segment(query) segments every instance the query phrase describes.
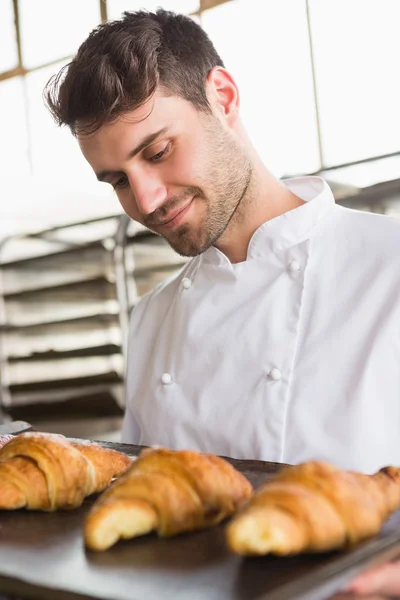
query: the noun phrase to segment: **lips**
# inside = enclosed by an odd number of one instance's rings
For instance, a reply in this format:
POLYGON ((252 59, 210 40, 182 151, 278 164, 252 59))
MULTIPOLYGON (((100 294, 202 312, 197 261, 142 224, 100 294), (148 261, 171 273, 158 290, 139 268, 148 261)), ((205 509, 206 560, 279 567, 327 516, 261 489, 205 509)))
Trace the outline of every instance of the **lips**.
POLYGON ((188 203, 182 208, 181 208, 177 211, 171 215, 168 215, 168 218, 161 222, 158 222, 154 224, 154 225, 158 227, 162 227, 170 225, 172 225, 175 220, 181 215, 183 216, 183 213, 186 213, 193 201, 193 199, 191 199, 189 203, 188 203))

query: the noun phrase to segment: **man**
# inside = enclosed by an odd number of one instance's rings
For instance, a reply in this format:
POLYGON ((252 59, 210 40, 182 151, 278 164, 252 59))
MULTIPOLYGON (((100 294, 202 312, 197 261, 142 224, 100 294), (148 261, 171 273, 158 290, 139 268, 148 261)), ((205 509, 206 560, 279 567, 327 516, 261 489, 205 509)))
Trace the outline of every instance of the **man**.
POLYGON ((316 458, 329 460, 342 467, 371 472, 386 464, 400 464, 400 380, 397 367, 400 349, 398 276, 400 221, 337 207, 328 186, 321 178, 307 177, 281 183, 267 171, 248 138, 239 117, 239 91, 208 37, 191 19, 160 10, 156 13, 127 13, 122 20, 98 27, 81 46, 73 62, 48 84, 46 93, 50 109, 59 124, 67 124, 78 139, 81 150, 100 181, 111 183, 127 215, 164 237, 179 254, 194 257, 181 273, 146 295, 133 311, 129 336, 130 348, 127 375, 127 402, 123 436, 125 442, 190 448, 232 456, 294 463, 316 458))

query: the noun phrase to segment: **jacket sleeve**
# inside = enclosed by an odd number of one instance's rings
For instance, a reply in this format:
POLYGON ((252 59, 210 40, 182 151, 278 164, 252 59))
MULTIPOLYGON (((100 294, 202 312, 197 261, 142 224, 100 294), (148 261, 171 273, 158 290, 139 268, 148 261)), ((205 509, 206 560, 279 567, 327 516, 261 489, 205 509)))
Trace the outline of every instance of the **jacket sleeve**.
POLYGON ((143 308, 148 304, 145 296, 134 308, 131 313, 130 318, 128 337, 128 357, 126 366, 125 381, 125 411, 123 420, 121 440, 123 443, 140 444, 141 431, 137 420, 134 415, 134 411, 132 405, 134 394, 132 387, 132 380, 136 379, 132 372, 133 368, 137 368, 137 358, 134 347, 139 337, 142 345, 143 331, 139 330, 144 311, 143 308))

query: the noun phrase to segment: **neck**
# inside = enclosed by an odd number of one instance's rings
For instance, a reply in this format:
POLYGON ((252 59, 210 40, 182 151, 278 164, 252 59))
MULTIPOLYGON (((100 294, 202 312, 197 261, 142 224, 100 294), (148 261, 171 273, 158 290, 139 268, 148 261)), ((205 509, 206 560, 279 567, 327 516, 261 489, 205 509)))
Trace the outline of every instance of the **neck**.
POLYGON ((250 183, 245 195, 225 232, 218 240, 215 246, 227 256, 231 263, 242 262, 246 260, 249 243, 254 233, 262 224, 295 208, 302 205, 304 201, 297 197, 280 181, 270 174, 257 156, 252 158, 253 169, 250 183))

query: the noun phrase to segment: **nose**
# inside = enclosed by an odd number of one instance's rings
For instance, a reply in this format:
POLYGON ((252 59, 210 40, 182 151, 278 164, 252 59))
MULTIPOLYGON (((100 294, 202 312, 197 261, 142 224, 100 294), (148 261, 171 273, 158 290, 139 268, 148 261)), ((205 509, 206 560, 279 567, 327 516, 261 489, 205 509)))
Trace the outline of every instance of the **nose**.
POLYGON ((134 173, 129 173, 128 178, 130 186, 132 192, 138 209, 141 214, 146 215, 150 214, 162 205, 164 204, 167 199, 167 192, 166 188, 163 184, 158 175, 153 169, 142 169, 134 173))

